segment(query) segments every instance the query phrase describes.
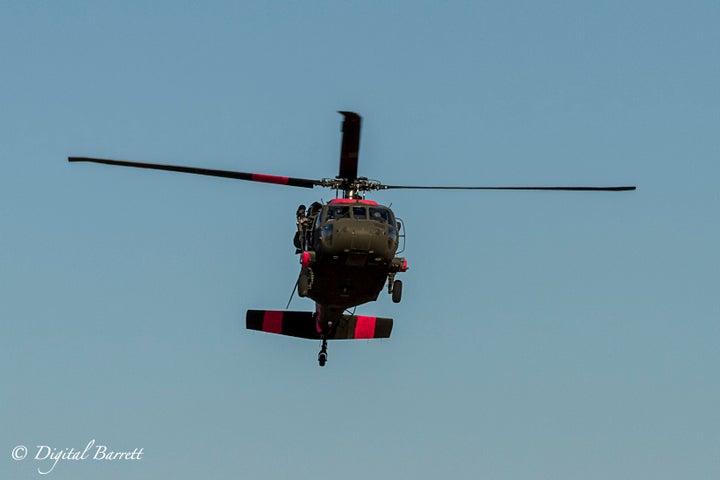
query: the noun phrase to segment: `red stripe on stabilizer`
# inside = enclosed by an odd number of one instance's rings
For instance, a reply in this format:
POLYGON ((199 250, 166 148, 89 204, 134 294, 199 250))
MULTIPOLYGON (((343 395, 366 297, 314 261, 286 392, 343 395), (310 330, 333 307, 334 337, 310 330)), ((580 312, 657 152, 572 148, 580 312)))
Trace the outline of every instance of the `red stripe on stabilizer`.
POLYGON ((355 334, 354 339, 370 339, 374 338, 375 334, 376 321, 376 317, 358 316, 356 321, 355 334))
POLYGON ((263 318, 263 325, 262 330, 269 333, 282 334, 282 326, 283 312, 279 311, 265 311, 263 318))
POLYGON ((287 185, 289 181, 288 177, 270 175, 262 174, 252 174, 251 179, 252 181, 268 183, 280 184, 287 185))

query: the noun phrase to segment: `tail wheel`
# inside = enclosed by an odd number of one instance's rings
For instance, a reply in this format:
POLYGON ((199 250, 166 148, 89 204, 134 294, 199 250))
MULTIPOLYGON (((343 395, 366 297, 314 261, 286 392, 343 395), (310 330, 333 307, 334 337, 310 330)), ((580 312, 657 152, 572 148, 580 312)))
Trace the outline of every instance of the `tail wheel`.
POLYGON ((402 295, 402 281, 400 280, 396 280, 393 282, 392 293, 392 300, 394 303, 398 303, 401 301, 402 295))
POLYGON ((321 352, 320 350, 318 357, 319 366, 321 367, 325 366, 325 365, 327 361, 327 341, 324 337, 322 340, 321 352))

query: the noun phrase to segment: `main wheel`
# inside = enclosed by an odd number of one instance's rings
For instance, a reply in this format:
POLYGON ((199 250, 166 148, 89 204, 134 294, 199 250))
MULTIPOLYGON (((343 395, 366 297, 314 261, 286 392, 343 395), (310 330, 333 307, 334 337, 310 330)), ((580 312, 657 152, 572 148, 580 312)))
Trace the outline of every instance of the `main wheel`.
POLYGON ((392 295, 392 300, 394 303, 398 303, 401 301, 402 295, 402 284, 401 280, 396 280, 393 282, 392 295))
POLYGON ((323 367, 324 366, 325 366, 327 359, 327 354, 325 353, 320 353, 318 358, 319 366, 323 367))

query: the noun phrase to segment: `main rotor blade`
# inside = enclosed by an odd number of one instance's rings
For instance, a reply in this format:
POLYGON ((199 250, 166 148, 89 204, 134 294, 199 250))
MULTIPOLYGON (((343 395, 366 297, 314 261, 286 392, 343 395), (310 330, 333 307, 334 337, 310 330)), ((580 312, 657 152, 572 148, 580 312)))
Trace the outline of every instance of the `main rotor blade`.
POLYGON ((424 189, 447 190, 541 190, 564 191, 628 191, 635 190, 636 186, 593 187, 580 186, 566 187, 561 186, 551 187, 512 187, 502 186, 498 187, 486 186, 410 186, 388 185, 383 185, 382 189, 424 189))
POLYGON ((68 162, 90 162, 111 165, 170 171, 236 179, 258 182, 268 183, 307 188, 312 188, 317 185, 321 185, 322 181, 316 180, 253 173, 250 173, 180 166, 125 161, 83 157, 68 157, 68 162))
POLYGON ((356 113, 347 111, 339 111, 344 117, 342 128, 343 135, 342 140, 340 162, 339 173, 338 177, 351 181, 357 178, 358 162, 360 135, 362 117, 356 113))

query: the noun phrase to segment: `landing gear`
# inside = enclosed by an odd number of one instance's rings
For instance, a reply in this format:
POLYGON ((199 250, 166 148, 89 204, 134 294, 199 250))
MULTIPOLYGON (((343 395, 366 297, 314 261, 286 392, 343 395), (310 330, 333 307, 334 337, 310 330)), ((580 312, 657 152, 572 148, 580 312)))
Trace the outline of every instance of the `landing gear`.
POLYGON ((395 280, 392 285, 392 300, 394 303, 398 303, 401 301, 402 295, 402 281, 400 280, 395 280))
POLYGON ((402 293, 402 284, 401 280, 395 280, 395 272, 390 272, 388 280, 388 293, 392 295, 392 300, 394 303, 398 303, 401 301, 402 293))
POLYGON ((322 343, 321 350, 319 353, 318 358, 319 366, 321 367, 325 366, 325 365, 327 361, 327 343, 326 339, 323 338, 322 343))

